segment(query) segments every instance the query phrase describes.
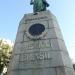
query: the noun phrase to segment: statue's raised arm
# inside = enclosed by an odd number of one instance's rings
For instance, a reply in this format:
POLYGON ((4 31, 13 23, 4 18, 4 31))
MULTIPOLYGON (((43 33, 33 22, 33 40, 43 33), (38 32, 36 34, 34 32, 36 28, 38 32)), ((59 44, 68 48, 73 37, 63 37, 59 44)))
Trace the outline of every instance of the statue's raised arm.
POLYGON ((45 11, 47 9, 45 8, 49 6, 49 5, 46 0, 31 0, 30 4, 33 5, 33 9, 34 13, 42 11, 45 11))

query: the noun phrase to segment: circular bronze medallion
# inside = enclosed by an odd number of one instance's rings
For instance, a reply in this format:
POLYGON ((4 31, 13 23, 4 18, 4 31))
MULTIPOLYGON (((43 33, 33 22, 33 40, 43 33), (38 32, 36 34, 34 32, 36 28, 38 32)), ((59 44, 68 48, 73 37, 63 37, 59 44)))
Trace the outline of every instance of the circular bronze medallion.
POLYGON ((39 24, 35 24, 30 27, 28 31, 29 31, 29 33, 33 36, 38 36, 42 34, 43 31, 44 33, 45 27, 44 25, 37 23, 39 24))

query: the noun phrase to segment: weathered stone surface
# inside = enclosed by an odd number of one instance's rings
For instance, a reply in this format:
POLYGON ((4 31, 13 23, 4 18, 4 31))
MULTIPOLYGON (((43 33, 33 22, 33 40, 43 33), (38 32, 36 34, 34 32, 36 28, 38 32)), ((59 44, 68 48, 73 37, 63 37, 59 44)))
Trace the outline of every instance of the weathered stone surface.
POLYGON ((55 74, 60 75, 75 75, 74 72, 74 70, 70 68, 63 66, 65 67, 60 66, 56 68, 56 72, 58 73, 55 74))
POLYGON ((60 28, 57 21, 55 16, 49 11, 42 11, 44 12, 40 12, 36 15, 32 14, 33 13, 29 14, 25 14, 21 21, 20 22, 18 30, 16 39, 13 52, 9 67, 8 71, 8 75, 75 75, 74 72, 72 64, 70 59, 66 48, 65 45, 63 38, 61 34, 60 28), (34 38, 30 35, 29 34, 29 28, 34 24, 36 24, 39 23, 43 25, 44 25, 45 29, 44 32, 42 32, 39 39, 32 39, 34 38))
POLYGON ((66 49, 64 41, 60 39, 52 39, 50 40, 51 44, 52 50, 66 50, 64 51, 68 50, 66 49))
POLYGON ((24 32, 20 32, 22 33, 17 33, 17 35, 15 43, 16 43, 19 42, 17 43, 23 42, 23 40, 24 32))
MULTIPOLYGON (((64 52, 58 51, 60 52, 55 51, 55 52, 51 50, 47 50, 47 51, 44 50, 43 52, 43 50, 39 52, 38 51, 32 52, 34 51, 24 52, 26 53, 15 54, 12 58, 12 62, 10 63, 14 65, 11 66, 15 66, 16 65, 17 67, 18 64, 15 64, 19 62, 19 66, 17 69, 19 68, 20 69, 26 69, 31 68, 35 68, 33 65, 37 66, 36 65, 38 64, 38 66, 36 68, 39 68, 46 67, 44 68, 49 67, 63 66, 63 65, 70 68, 73 68, 71 64, 70 65, 71 62, 68 57, 68 53, 67 55, 66 52, 64 52), (57 58, 58 58, 58 59, 57 60, 57 58), (69 62, 69 63, 68 64, 68 62, 69 62), (39 64, 40 63, 40 66, 39 64), (29 66, 28 67, 28 65, 29 65, 29 66)), ((38 49, 37 48, 37 50, 38 50, 38 49)))

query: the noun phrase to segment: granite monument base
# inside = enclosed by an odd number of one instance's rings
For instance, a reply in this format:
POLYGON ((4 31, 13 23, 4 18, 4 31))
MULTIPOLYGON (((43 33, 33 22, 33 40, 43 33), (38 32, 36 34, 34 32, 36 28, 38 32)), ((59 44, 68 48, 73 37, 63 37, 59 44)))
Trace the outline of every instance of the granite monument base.
POLYGON ((15 43, 13 52, 9 67, 8 71, 8 75, 75 75, 74 72, 72 64, 70 59, 66 48, 65 45, 60 29, 59 25, 58 24, 56 17, 49 11, 45 11, 41 12, 37 13, 39 14, 34 15, 33 13, 29 14, 25 14, 21 21, 20 22, 17 34, 15 43))

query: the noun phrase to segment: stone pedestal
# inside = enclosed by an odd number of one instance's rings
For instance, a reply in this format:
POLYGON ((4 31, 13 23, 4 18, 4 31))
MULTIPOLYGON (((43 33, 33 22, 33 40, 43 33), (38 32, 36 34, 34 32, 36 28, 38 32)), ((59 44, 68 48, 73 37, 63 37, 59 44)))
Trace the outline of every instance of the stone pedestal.
POLYGON ((41 12, 35 15, 33 14, 25 14, 21 21, 20 22, 18 30, 16 39, 13 52, 9 67, 8 71, 8 75, 75 75, 74 72, 72 64, 70 59, 62 36, 61 33, 56 17, 49 11, 44 11, 42 12, 41 12))

